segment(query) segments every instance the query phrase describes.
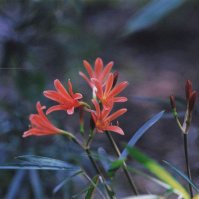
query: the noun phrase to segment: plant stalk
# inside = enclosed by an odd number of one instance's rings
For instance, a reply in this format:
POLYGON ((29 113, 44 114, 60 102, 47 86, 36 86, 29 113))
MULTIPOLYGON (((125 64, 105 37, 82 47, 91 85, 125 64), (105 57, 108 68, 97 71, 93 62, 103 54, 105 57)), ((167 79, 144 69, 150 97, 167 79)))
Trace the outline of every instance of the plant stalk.
MULTIPOLYGON (((126 167, 127 167, 125 161, 123 163, 123 169, 127 178, 132 189, 135 195, 139 195, 138 191, 134 182, 130 175, 130 174, 126 167)), ((108 138, 112 145, 118 157, 121 155, 121 154, 118 147, 117 146, 114 140, 109 132, 110 131, 105 131, 108 137, 108 138)))
MULTIPOLYGON (((191 175, 189 163, 188 151, 187 140, 187 134, 184 134, 184 148, 185 156, 186 164, 187 174, 190 180, 191 180, 191 175)), ((191 198, 193 198, 193 192, 192 187, 189 183, 189 187, 191 198)))
MULTIPOLYGON (((105 179, 99 168, 93 158, 90 152, 90 150, 91 149, 87 148, 85 149, 91 162, 94 167, 96 171, 102 178, 103 182, 105 182, 105 179)), ((110 196, 112 195, 108 193, 113 192, 107 184, 103 185, 105 186, 107 192, 111 199, 115 199, 115 197, 114 196, 110 196)))

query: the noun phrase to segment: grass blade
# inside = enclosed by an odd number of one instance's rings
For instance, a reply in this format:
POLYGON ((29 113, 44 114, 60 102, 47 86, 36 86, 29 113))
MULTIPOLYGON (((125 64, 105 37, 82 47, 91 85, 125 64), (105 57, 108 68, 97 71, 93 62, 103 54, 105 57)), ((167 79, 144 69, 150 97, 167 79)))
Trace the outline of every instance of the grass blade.
POLYGON ((163 199, 163 197, 162 196, 154 195, 142 195, 138 196, 134 196, 125 198, 122 199, 163 199))
POLYGON ((198 194, 199 192, 199 190, 195 183, 190 179, 183 173, 179 170, 166 161, 162 161, 165 163, 177 173, 184 179, 195 189, 198 194))
POLYGON ((134 135, 131 139, 127 145, 127 146, 123 151, 120 156, 119 159, 122 159, 127 157, 128 153, 127 147, 133 147, 142 135, 154 124, 161 118, 164 113, 164 111, 162 111, 156 115, 142 126, 134 135))
POLYGON ((8 199, 12 199, 16 198, 16 196, 20 188, 22 181, 25 176, 26 171, 20 170, 21 171, 17 171, 13 180, 8 190, 9 190, 5 198, 8 199))
POLYGON ((118 159, 112 163, 109 169, 107 174, 109 178, 110 177, 111 178, 115 176, 116 171, 121 167, 123 166, 123 163, 125 159, 118 159))
POLYGON ((33 164, 15 163, 11 163, 7 164, 0 164, 0 169, 26 169, 30 170, 28 169, 44 170, 62 170, 73 171, 80 170, 76 168, 76 170, 74 167, 66 166, 61 167, 59 166, 55 166, 41 165, 43 166, 39 165, 33 164))
POLYGON ((19 156, 14 158, 17 159, 28 162, 32 163, 39 166, 52 166, 59 167, 68 168, 72 170, 80 170, 80 168, 78 167, 63 161, 51 158, 43 157, 44 156, 28 155, 23 155, 25 156, 19 156))
POLYGON ((147 28, 156 23, 171 12, 172 11, 177 8, 185 2, 185 0, 175 0, 171 1, 167 0, 155 0, 149 3, 134 15, 127 23, 124 28, 123 32, 123 36, 126 36, 140 30, 147 28))
POLYGON ((95 191, 99 181, 99 175, 97 175, 93 178, 92 182, 94 182, 90 184, 92 185, 90 185, 86 195, 85 198, 86 199, 92 199, 94 195, 95 191))
POLYGON ((179 195, 184 195, 182 196, 186 199, 189 199, 190 197, 188 193, 177 180, 174 179, 164 168, 154 161, 149 158, 145 155, 139 151, 133 148, 128 147, 129 154, 149 170, 161 180, 168 184, 174 189, 178 190, 179 191, 179 195))
POLYGON ((38 173, 38 171, 34 170, 30 170, 29 173, 30 179, 32 186, 34 194, 34 198, 37 199, 43 199, 44 197, 42 186, 38 173))
POLYGON ((100 159, 101 157, 101 162, 106 171, 108 171, 108 170, 110 167, 111 163, 109 162, 111 162, 109 157, 106 152, 101 146, 99 149, 98 147, 98 152, 100 159))
POLYGON ((59 184, 53 189, 53 194, 55 194, 58 190, 62 188, 62 186, 68 182, 74 177, 84 172, 84 171, 81 170, 77 172, 63 181, 59 184))

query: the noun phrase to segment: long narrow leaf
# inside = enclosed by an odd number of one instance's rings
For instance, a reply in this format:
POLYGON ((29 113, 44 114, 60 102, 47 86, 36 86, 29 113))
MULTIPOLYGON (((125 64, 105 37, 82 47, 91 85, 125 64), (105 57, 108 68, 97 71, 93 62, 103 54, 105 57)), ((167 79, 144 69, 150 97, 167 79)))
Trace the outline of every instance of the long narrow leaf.
POLYGON ((90 185, 86 195, 85 198, 86 199, 92 199, 94 195, 94 193, 98 184, 99 180, 99 175, 97 175, 93 178, 92 182, 94 182, 90 184, 92 185, 90 185))
MULTIPOLYGON (((162 111, 156 115, 142 126, 134 135, 131 139, 127 145, 127 147, 133 147, 142 135, 154 124, 161 118, 164 113, 164 111, 162 111)), ((119 158, 119 159, 126 158, 128 154, 128 151, 126 147, 121 154, 119 158)))
POLYGON ((183 186, 169 174, 164 168, 154 161, 149 158, 145 155, 139 151, 133 148, 128 147, 129 154, 149 170, 161 180, 169 184, 172 188, 177 190, 179 191, 179 195, 183 195, 185 199, 189 199, 190 197, 186 190, 182 187, 183 186))
POLYGON ((22 181, 25 176, 26 171, 22 171, 24 170, 20 171, 17 171, 11 184, 8 190, 8 192, 5 198, 8 199, 12 199, 16 198, 16 196, 19 190, 22 183, 22 181))
POLYGON ((38 172, 37 170, 29 170, 30 179, 30 183, 31 182, 34 194, 34 198, 37 199, 43 199, 44 197, 44 195, 42 187, 41 181, 39 177, 38 172))
POLYGON ((106 171, 108 171, 108 170, 110 167, 111 163, 109 162, 111 162, 109 157, 106 152, 102 147, 98 148, 98 151, 99 157, 103 158, 101 160, 101 162, 106 171))
POLYGON ((125 159, 118 159, 112 163, 109 169, 107 174, 109 178, 110 176, 110 178, 114 177, 117 170, 122 167, 125 159))
POLYGON ((78 175, 83 173, 84 171, 81 170, 77 172, 68 178, 63 181, 59 184, 53 189, 53 194, 55 194, 58 190, 62 188, 62 186, 66 184, 68 182, 74 177, 78 175))
POLYGON ((72 170, 80 170, 80 168, 78 167, 63 161, 51 158, 43 157, 44 156, 28 155, 23 155, 25 156, 21 156, 15 157, 15 159, 19 159, 20 160, 29 162, 39 166, 53 166, 57 167, 70 168, 72 170))
POLYGON ((65 166, 59 167, 61 166, 56 166, 40 165, 42 166, 34 164, 15 163, 11 163, 9 164, 0 164, 0 169, 29 169, 44 170, 61 170, 74 171, 79 170, 79 169, 69 166, 65 166))
POLYGON ((134 196, 123 198, 124 199, 163 199, 163 197, 162 196, 154 195, 142 195, 138 196, 134 196))
POLYGON ((147 28, 156 23, 160 20, 165 16, 167 15, 172 11, 177 8, 185 2, 185 0, 154 0, 146 5, 146 6, 136 13, 127 23, 124 28, 123 32, 123 36, 125 36, 133 33, 140 30, 147 28))
MULTIPOLYGON (((102 198, 105 199, 106 198, 99 188, 98 188, 96 184, 94 183, 93 182, 91 178, 84 172, 83 174, 91 183, 92 184, 93 184, 93 185, 98 191, 102 198)), ((101 179, 100 181, 102 181, 101 179)), ((109 194, 111 193, 107 193, 109 194)), ((109 196, 110 196, 111 195, 109 195, 109 196)))
POLYGON ((87 188, 85 189, 79 193, 72 196, 72 198, 77 198, 78 197, 89 190, 89 188, 87 188))
POLYGON ((166 161, 162 161, 165 163, 177 173, 184 179, 195 189, 198 194, 199 192, 199 190, 195 183, 190 179, 183 173, 176 168, 166 161))

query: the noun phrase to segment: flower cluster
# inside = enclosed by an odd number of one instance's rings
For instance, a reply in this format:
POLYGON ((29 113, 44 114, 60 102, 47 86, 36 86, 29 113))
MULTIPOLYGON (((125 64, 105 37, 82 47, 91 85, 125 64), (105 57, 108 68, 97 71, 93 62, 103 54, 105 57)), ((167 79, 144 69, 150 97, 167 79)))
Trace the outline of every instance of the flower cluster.
MULTIPOLYGON (((93 91, 93 99, 91 100, 94 106, 94 110, 90 109, 89 105, 81 100, 83 98, 82 94, 73 92, 72 87, 70 80, 68 80, 69 92, 68 92, 57 78, 54 82, 54 85, 57 91, 50 90, 43 92, 44 96, 54 101, 58 102, 58 105, 53 106, 48 109, 46 113, 47 115, 54 111, 63 110, 67 112, 70 115, 74 113, 74 109, 78 107, 86 106, 85 110, 89 111, 95 124, 95 127, 99 133, 103 133, 105 130, 109 131, 113 131, 118 133, 124 135, 123 131, 118 125, 116 126, 112 125, 111 121, 123 114, 128 110, 123 108, 110 115, 110 113, 112 110, 115 102, 123 102, 127 101, 127 97, 119 97, 117 96, 120 92, 124 90, 128 83, 127 81, 122 82, 117 85, 116 84, 118 77, 118 71, 114 74, 110 72, 113 66, 113 62, 108 63, 104 68, 102 59, 97 58, 95 62, 95 70, 93 70, 91 66, 87 61, 82 61, 89 75, 89 79, 84 73, 80 72, 79 71, 79 75, 83 77, 88 83, 93 91)), ((23 137, 26 137, 32 135, 47 135, 54 134, 63 133, 71 135, 70 133, 64 131, 57 128, 51 124, 42 111, 47 107, 41 105, 39 101, 36 106, 37 108, 38 114, 31 114, 30 119, 29 117, 31 123, 30 127, 31 127, 28 131, 24 132, 23 137)))
POLYGON ((192 92, 192 85, 190 81, 188 79, 185 84, 185 92, 187 105, 187 109, 184 120, 183 125, 182 127, 177 118, 176 106, 175 103, 175 98, 173 92, 170 96, 170 101, 174 116, 176 118, 177 122, 181 129, 184 134, 188 134, 188 131, 190 127, 191 123, 191 114, 195 105, 197 96, 197 92, 195 91, 192 92))

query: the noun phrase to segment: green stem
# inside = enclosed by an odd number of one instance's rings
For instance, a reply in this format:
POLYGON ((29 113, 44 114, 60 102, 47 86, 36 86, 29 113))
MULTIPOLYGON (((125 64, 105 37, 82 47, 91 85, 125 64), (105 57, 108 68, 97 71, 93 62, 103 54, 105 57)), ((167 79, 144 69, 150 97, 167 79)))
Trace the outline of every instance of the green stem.
MULTIPOLYGON (((101 172, 101 171, 94 160, 91 153, 90 154, 90 150, 91 149, 87 148, 85 149, 91 162, 94 167, 96 171, 102 178, 103 182, 105 182, 106 181, 102 173, 101 172)), ((114 199, 114 196, 111 195, 110 192, 113 192, 108 185, 105 184, 105 187, 107 192, 111 199, 114 199)))
POLYGON ((102 197, 104 199, 106 199, 102 192, 101 192, 95 183, 93 183, 92 179, 84 172, 83 174, 91 183, 98 191, 102 197))
POLYGON ((70 137, 72 140, 74 142, 82 148, 84 148, 83 144, 80 142, 82 141, 80 141, 74 136, 70 133, 65 131, 62 131, 61 133, 66 135, 70 137))
POLYGON ((185 132, 177 117, 177 115, 175 118, 177 123, 179 127, 183 133, 184 135, 185 133, 185 132))
MULTIPOLYGON (((138 191, 134 182, 133 183, 133 179, 131 177, 129 172, 126 167, 127 167, 125 161, 123 163, 123 169, 127 178, 132 189, 135 195, 139 195, 138 191)), ((114 140, 111 135, 108 131, 105 131, 107 136, 108 136, 109 140, 111 143, 114 149, 117 154, 118 158, 121 154, 118 147, 117 146, 114 140)))
POLYGON ((91 107, 85 102, 80 102, 80 104, 88 108, 89 109, 91 109, 91 107))
MULTIPOLYGON (((190 180, 191 180, 191 175, 189 163, 188 151, 187 140, 187 134, 184 134, 184 148, 185 156, 186 164, 187 174, 190 180)), ((193 198, 193 192, 192 187, 189 183, 189 187, 191 198, 193 198)))

